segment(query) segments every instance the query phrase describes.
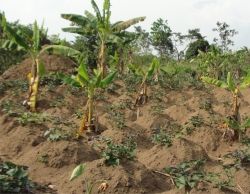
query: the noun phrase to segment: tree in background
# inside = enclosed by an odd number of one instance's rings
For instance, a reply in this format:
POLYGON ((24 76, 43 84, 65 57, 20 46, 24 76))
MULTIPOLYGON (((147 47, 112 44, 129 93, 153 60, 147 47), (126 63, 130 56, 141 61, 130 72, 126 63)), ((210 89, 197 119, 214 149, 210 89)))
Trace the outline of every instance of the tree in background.
POLYGON ((185 59, 189 60, 190 59, 195 57, 199 54, 199 50, 205 52, 210 48, 210 46, 208 42, 209 41, 207 41, 203 39, 199 39, 191 43, 190 44, 186 52, 185 59))
POLYGON ((149 32, 147 32, 140 27, 142 26, 136 26, 135 29, 135 33, 139 34, 139 36, 136 42, 137 44, 138 49, 139 47, 139 52, 137 52, 141 55, 147 55, 151 54, 152 50, 151 46, 152 40, 149 32))
MULTIPOLYGON (((172 40, 174 47, 174 52, 173 54, 175 58, 176 56, 179 62, 184 56, 185 50, 191 46, 189 45, 195 41, 200 40, 202 40, 206 37, 203 37, 200 33, 200 29, 196 28, 198 29, 189 29, 187 35, 183 35, 180 33, 172 33, 172 40), (183 47, 182 48, 180 51, 179 47, 183 47)), ((198 49, 196 51, 198 54, 198 49)))
POLYGON ((152 44, 154 48, 158 53, 161 58, 165 56, 168 56, 172 54, 174 50, 173 47, 173 43, 170 37, 172 36, 172 31, 168 25, 168 23, 166 19, 164 22, 164 20, 160 18, 155 23, 154 21, 151 28, 151 32, 150 32, 152 40, 152 44))
POLYGON ((216 23, 217 27, 218 28, 214 28, 211 30, 216 31, 219 33, 219 39, 215 38, 213 40, 218 47, 224 52, 228 51, 229 50, 229 46, 232 45, 233 47, 234 43, 230 38, 231 38, 239 33, 234 29, 229 29, 230 26, 226 23, 225 22, 223 23, 218 22, 216 23))

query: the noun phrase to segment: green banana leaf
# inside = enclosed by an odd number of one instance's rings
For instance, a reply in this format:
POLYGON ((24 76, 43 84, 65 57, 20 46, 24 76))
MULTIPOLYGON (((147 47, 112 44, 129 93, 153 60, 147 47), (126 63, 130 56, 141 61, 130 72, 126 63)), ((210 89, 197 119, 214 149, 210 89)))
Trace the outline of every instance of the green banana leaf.
POLYGON ((160 67, 161 72, 165 75, 170 76, 170 73, 165 70, 161 68, 160 67))
POLYGON ((118 70, 115 71, 111 73, 105 78, 102 80, 101 79, 100 86, 102 88, 104 88, 110 83, 114 80, 118 72, 118 70))
POLYGON ((102 72, 100 71, 96 78, 94 85, 96 88, 99 87, 100 87, 100 85, 102 78, 102 72))
POLYGON ((62 18, 70 21, 75 23, 80 26, 85 26, 83 27, 88 28, 92 29, 95 28, 92 24, 90 20, 86 17, 81 15, 75 14, 61 14, 61 16, 62 18))
POLYGON ((235 90, 234 84, 231 73, 229 72, 228 71, 227 79, 227 83, 231 91, 234 92, 235 90))
POLYGON ((82 62, 81 64, 78 68, 78 75, 79 75, 85 79, 87 81, 84 83, 89 82, 89 79, 87 71, 85 66, 82 62))
POLYGON ((156 64, 158 64, 158 59, 156 58, 155 57, 149 68, 147 74, 147 76, 151 76, 153 74, 155 67, 156 64))
POLYGON ((76 50, 66 46, 58 45, 51 45, 47 47, 42 50, 39 55, 46 51, 50 52, 51 53, 57 54, 65 56, 72 56, 79 55, 80 53, 80 52, 76 50))
POLYGON ((21 50, 24 48, 20 46, 21 45, 15 44, 17 43, 11 40, 7 40, 1 39, 0 42, 0 47, 3 48, 10 50, 21 50))
POLYGON ((239 88, 240 92, 241 91, 244 89, 246 89, 244 88, 250 84, 250 71, 248 74, 244 79, 242 83, 239 88))
POLYGON ((12 36, 12 40, 17 44, 24 48, 24 49, 29 50, 30 48, 28 44, 26 44, 26 42, 11 28, 7 23, 4 12, 2 14, 2 25, 4 28, 4 30, 12 36))
POLYGON ((239 124, 236 122, 231 122, 226 118, 222 118, 222 120, 234 130, 239 130, 240 128, 239 124))
POLYGON ((229 86, 224 82, 213 78, 207 77, 201 77, 202 81, 203 81, 209 84, 212 84, 218 87, 223 88, 228 88, 229 86))
POLYGON ((76 80, 79 81, 82 86, 89 87, 90 84, 91 86, 91 80, 87 80, 79 74, 76 76, 76 80))
POLYGON ((132 73, 136 74, 137 71, 136 67, 132 64, 127 64, 127 66, 132 73))
POLYGON ((42 61, 40 61, 38 65, 39 75, 41 77, 45 75, 46 73, 44 65, 42 61))
POLYGON ((249 127, 250 125, 250 117, 245 123, 243 126, 244 127, 249 127))
POLYGON ((35 20, 34 24, 34 28, 33 26, 34 30, 33 35, 32 41, 33 39, 33 48, 35 51, 39 51, 41 50, 40 39, 40 31, 37 25, 37 23, 35 20))
POLYGON ((66 32, 79 34, 82 35, 87 35, 92 34, 90 32, 85 29, 77 27, 69 27, 67 28, 62 28, 62 31, 66 32))
POLYGON ((81 87, 80 83, 78 82, 74 79, 73 79, 70 77, 59 72, 57 74, 59 78, 65 82, 66 83, 76 87, 81 87))

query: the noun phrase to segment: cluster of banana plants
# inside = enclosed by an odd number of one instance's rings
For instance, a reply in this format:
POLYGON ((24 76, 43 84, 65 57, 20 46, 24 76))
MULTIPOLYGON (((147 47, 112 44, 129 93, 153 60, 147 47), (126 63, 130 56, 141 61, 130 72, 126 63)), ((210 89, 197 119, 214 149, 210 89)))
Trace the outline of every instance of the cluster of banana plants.
POLYGON ((242 133, 243 133, 246 128, 250 126, 250 117, 243 125, 241 122, 241 118, 239 110, 240 106, 240 103, 238 103, 238 96, 240 92, 240 91, 244 90, 246 86, 250 85, 250 73, 245 77, 243 81, 239 86, 235 86, 232 76, 230 72, 228 72, 227 78, 227 82, 224 82, 220 80, 208 77, 202 77, 202 79, 205 83, 212 84, 220 88, 230 89, 232 93, 233 99, 232 114, 227 117, 228 118, 223 118, 224 121, 228 129, 227 130, 229 129, 233 131, 232 138, 234 140, 238 140, 240 141, 242 133))
POLYGON ((27 52, 30 56, 32 58, 31 71, 27 73, 27 77, 29 81, 29 89, 28 94, 26 98, 22 103, 29 106, 31 112, 35 112, 36 110, 37 94, 38 92, 39 80, 41 76, 45 75, 45 68, 43 62, 38 58, 46 51, 51 53, 58 54, 66 56, 74 56, 80 54, 80 52, 71 48, 61 45, 51 45, 43 49, 42 48, 40 42, 41 41, 40 32, 41 32, 35 20, 33 30, 33 34, 28 33, 20 28, 14 29, 10 26, 8 24, 5 17, 5 15, 3 12, 1 24, 5 32, 9 34, 12 38, 12 40, 0 40, 0 47, 6 49, 13 50, 11 49, 18 50, 23 50, 27 52))
POLYGON ((78 73, 76 76, 72 76, 70 77, 61 73, 58 73, 59 78, 61 78, 64 82, 76 87, 84 87, 87 89, 88 93, 88 100, 86 105, 84 108, 84 112, 81 125, 79 129, 79 133, 84 132, 82 131, 87 130, 89 132, 98 130, 98 118, 97 113, 95 117, 94 116, 94 101, 93 96, 94 98, 95 90, 98 88, 104 88, 110 84, 114 79, 118 72, 118 70, 115 71, 106 76, 106 78, 102 78, 102 71, 94 69, 94 77, 90 78, 86 69, 86 68, 82 61, 80 65, 78 68, 78 73))
POLYGON ((196 62, 197 64, 197 69, 198 73, 197 76, 198 81, 201 81, 201 77, 204 76, 208 76, 218 80, 220 71, 224 74, 224 66, 227 64, 228 60, 227 58, 223 56, 224 55, 220 52, 219 48, 213 45, 214 46, 211 46, 209 51, 207 52, 203 52, 199 50, 199 54, 197 58, 190 61, 191 62, 196 62))
POLYGON ((151 64, 149 68, 146 73, 141 67, 137 67, 132 64, 129 64, 127 65, 130 71, 135 74, 143 77, 142 82, 137 93, 136 100, 135 98, 134 106, 147 103, 148 99, 147 88, 147 78, 153 74, 156 67, 157 69, 158 67, 158 59, 156 58, 154 58, 152 63, 151 64))

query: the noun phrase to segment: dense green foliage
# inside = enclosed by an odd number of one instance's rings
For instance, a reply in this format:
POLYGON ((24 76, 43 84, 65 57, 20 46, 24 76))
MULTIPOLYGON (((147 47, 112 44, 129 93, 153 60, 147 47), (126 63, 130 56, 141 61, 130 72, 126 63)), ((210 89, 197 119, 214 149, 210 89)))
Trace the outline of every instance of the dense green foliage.
POLYGON ((201 39, 199 39, 195 41, 190 44, 189 47, 186 52, 185 59, 187 59, 187 60, 192 58, 197 57, 198 53, 199 54, 198 50, 202 50, 201 51, 205 52, 209 49, 210 45, 209 45, 208 41, 201 39))

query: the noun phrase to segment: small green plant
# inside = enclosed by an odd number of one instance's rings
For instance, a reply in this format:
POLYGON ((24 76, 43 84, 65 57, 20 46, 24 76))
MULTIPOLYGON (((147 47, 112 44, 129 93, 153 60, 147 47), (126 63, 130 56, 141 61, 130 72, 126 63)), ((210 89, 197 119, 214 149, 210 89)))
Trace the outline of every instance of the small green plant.
POLYGON ((124 117, 125 115, 126 114, 120 111, 113 111, 109 113, 107 117, 106 115, 106 119, 107 119, 109 124, 113 127, 117 127, 117 128, 121 129, 126 126, 126 118, 124 117))
POLYGON ((98 180, 91 184, 87 181, 84 175, 83 176, 86 167, 86 164, 81 164, 77 166, 73 171, 71 176, 69 180, 71 181, 75 179, 76 178, 77 178, 82 175, 84 179, 85 184, 86 188, 86 194, 91 194, 92 192, 93 187, 98 183, 102 183, 101 184, 98 188, 98 192, 100 192, 105 191, 108 187, 107 181, 105 180, 98 180))
POLYGON ((6 162, 0 161, 0 193, 29 193, 30 190, 35 187, 35 183, 34 185, 28 178, 28 171, 27 173, 28 168, 27 166, 23 166, 17 165, 11 162, 7 161, 6 162))
POLYGON ((216 187, 220 189, 227 187, 233 187, 235 186, 232 180, 233 176, 234 178, 234 174, 231 170, 232 167, 233 169, 233 166, 229 165, 224 165, 220 164, 219 167, 223 169, 227 178, 226 180, 222 180, 222 181, 216 184, 216 187))
POLYGON ((224 99, 219 102, 223 104, 223 107, 229 105, 230 104, 230 100, 228 99, 224 99))
POLYGON ((149 110, 149 114, 152 115, 162 115, 164 111, 164 106, 160 104, 152 106, 151 106, 149 110))
POLYGON ((207 161, 205 160, 194 160, 192 161, 184 162, 179 165, 172 165, 168 168, 164 168, 165 172, 170 176, 176 187, 180 190, 185 187, 185 191, 189 191, 194 187, 197 182, 206 181, 213 182, 217 182, 221 176, 222 175, 211 172, 207 172, 206 170, 200 168, 207 161))
POLYGON ((160 101, 162 101, 162 98, 167 94, 165 92, 161 91, 154 91, 156 92, 151 92, 150 96, 149 97, 149 98, 156 99, 160 101))
POLYGON ((193 116, 189 119, 191 123, 193 126, 194 127, 198 127, 202 126, 202 125, 204 122, 204 118, 202 116, 198 115, 194 116, 193 116))
POLYGON ((200 102, 200 106, 199 107, 200 109, 211 110, 212 108, 212 103, 211 102, 203 101, 205 102, 200 102))
POLYGON ((7 114, 7 116, 12 116, 16 117, 17 116, 21 116, 22 114, 22 105, 18 103, 16 103, 12 100, 11 99, 9 100, 5 100, 0 104, 0 108, 1 107, 3 112, 7 114))
POLYGON ((21 126, 25 126, 28 123, 40 124, 46 121, 47 119, 48 121, 49 115, 46 113, 41 114, 29 112, 24 112, 19 119, 18 117, 17 119, 18 121, 21 126))
POLYGON ((172 137, 169 135, 162 133, 156 133, 158 134, 154 134, 154 135, 151 139, 151 141, 155 144, 160 144, 166 146, 167 146, 167 147, 172 145, 172 137))
POLYGON ((45 163, 47 162, 47 157, 49 156, 45 153, 43 153, 39 156, 38 161, 38 162, 45 163))
POLYGON ((50 122, 53 122, 53 125, 49 129, 45 131, 44 136, 48 136, 47 140, 55 141, 60 140, 67 140, 71 137, 75 136, 76 132, 76 131, 73 130, 78 127, 76 125, 74 122, 65 121, 64 122, 62 117, 50 117, 50 122), (65 128, 66 126, 66 130, 65 128))
POLYGON ((64 106, 65 105, 65 101, 64 97, 57 97, 54 101, 50 103, 50 107, 54 107, 55 109, 55 107, 64 106))
POLYGON ((135 150, 137 146, 136 142, 135 142, 130 139, 128 139, 120 144, 113 144, 111 138, 102 138, 104 137, 98 139, 98 141, 100 141, 104 142, 104 145, 96 144, 93 145, 93 147, 96 147, 100 149, 101 150, 101 154, 102 162, 104 162, 108 164, 109 165, 115 166, 120 164, 120 159, 122 158, 133 159, 136 152, 136 150, 135 150))
POLYGON ((223 157, 228 158, 232 158, 234 159, 234 163, 237 164, 245 164, 250 163, 250 158, 249 149, 250 149, 248 146, 248 148, 243 150, 241 149, 236 149, 232 154, 228 154, 223 157))

